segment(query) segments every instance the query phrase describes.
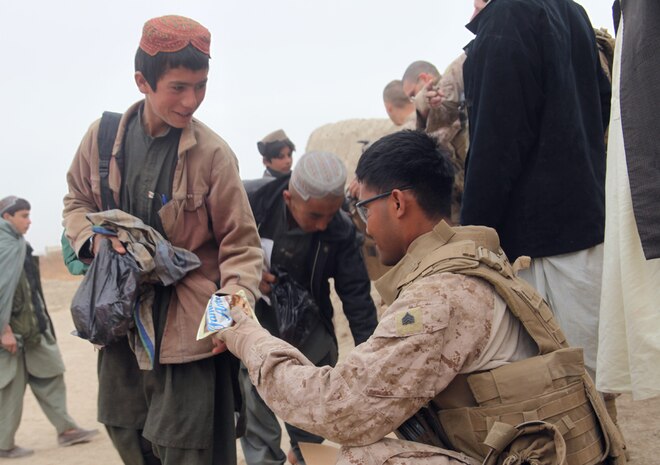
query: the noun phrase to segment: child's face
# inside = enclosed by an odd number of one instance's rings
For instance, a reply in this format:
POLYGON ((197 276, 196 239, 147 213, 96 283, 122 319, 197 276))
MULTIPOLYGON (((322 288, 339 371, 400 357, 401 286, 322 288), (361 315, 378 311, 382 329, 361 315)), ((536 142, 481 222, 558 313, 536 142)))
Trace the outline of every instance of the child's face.
POLYGON ((22 235, 26 234, 31 224, 30 214, 30 210, 18 210, 13 216, 7 213, 3 214, 3 218, 12 224, 17 231, 22 235))
POLYGON ((292 217, 303 232, 310 233, 324 231, 340 208, 343 202, 343 196, 327 196, 323 198, 310 198, 306 201, 294 190, 284 190, 283 194, 285 202, 292 217))
POLYGON ((146 97, 144 112, 145 123, 151 136, 159 135, 168 126, 181 129, 190 124, 194 113, 201 104, 205 97, 208 69, 193 71, 186 68, 181 67, 168 70, 159 78, 155 92, 140 73, 136 73, 136 81, 140 90, 146 97))
POLYGON ((289 146, 284 146, 280 151, 279 155, 268 160, 264 157, 264 164, 278 172, 286 174, 291 171, 292 161, 292 152, 289 146))

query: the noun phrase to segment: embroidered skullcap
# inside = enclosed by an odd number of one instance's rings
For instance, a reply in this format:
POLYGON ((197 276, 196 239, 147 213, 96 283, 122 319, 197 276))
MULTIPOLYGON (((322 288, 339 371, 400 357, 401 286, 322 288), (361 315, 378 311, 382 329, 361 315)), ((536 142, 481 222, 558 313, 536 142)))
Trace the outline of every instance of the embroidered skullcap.
POLYGON ((176 52, 181 50, 190 44, 198 50, 210 57, 210 32, 203 26, 197 22, 189 18, 173 15, 169 15, 150 19, 144 24, 142 36, 140 42, 140 48, 150 56, 154 56, 160 52, 176 52))
POLYGON ((280 152, 283 147, 288 146, 293 151, 295 151, 295 146, 282 129, 278 129, 264 137, 264 138, 256 144, 261 155, 269 159, 278 157, 280 152))
POLYGON ((326 152, 308 152, 299 159, 291 176, 290 181, 290 185, 306 202, 310 197, 317 198, 322 198, 330 195, 335 196, 343 196, 346 179, 346 169, 344 163, 334 154, 326 152))

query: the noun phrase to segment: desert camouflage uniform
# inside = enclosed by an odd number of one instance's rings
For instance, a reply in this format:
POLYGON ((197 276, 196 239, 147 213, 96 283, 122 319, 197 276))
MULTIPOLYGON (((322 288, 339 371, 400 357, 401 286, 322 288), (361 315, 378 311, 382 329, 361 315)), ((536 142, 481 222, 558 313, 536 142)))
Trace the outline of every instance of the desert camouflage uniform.
POLYGON ((406 118, 404 122, 399 128, 402 130, 407 130, 405 129, 413 130, 417 129, 417 118, 416 111, 412 111, 406 118))
MULTIPOLYGON (((409 463, 412 457, 418 463, 433 465, 475 462, 463 454, 411 442, 385 438, 447 386, 460 372, 469 372, 483 353, 490 348, 496 303, 493 287, 480 279, 452 273, 439 273, 419 278, 406 287, 397 297, 397 288, 383 289, 383 283, 396 284, 420 263, 429 251, 429 245, 438 241, 437 234, 449 238, 454 231, 442 221, 433 232, 418 237, 411 245, 407 254, 377 285, 388 307, 372 337, 358 346, 334 367, 315 367, 296 349, 273 336, 243 315, 233 314, 238 324, 221 334, 229 349, 243 361, 254 384, 262 397, 275 413, 286 421, 342 445, 339 464, 380 464, 409 463)), ((510 325, 520 324, 512 319, 510 325)))
POLYGON ((442 103, 438 108, 429 108, 426 99, 426 91, 422 90, 415 98, 417 122, 417 129, 422 130, 436 139, 438 143, 449 151, 451 160, 455 170, 455 178, 452 199, 452 220, 455 224, 459 224, 461 202, 463 191, 465 161, 469 144, 467 119, 463 109, 464 105, 464 95, 463 64, 466 58, 465 52, 451 62, 435 86, 445 94, 442 103))
POLYGON ((609 33, 606 28, 594 28, 594 32, 596 37, 596 41, 598 48, 600 64, 607 77, 610 82, 612 81, 612 70, 614 58, 614 52, 615 40, 609 33))

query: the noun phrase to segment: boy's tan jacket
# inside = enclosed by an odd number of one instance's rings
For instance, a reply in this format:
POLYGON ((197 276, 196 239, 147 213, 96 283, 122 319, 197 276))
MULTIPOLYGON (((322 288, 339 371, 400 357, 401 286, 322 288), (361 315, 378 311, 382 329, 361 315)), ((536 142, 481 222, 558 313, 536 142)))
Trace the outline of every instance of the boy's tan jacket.
MULTIPOLYGON (((196 254, 203 263, 200 268, 190 273, 175 286, 170 303, 160 349, 160 363, 185 363, 211 356, 212 344, 210 339, 196 341, 196 332, 210 296, 217 291, 232 295, 243 288, 252 304, 257 297, 263 257, 253 216, 239 176, 237 159, 225 141, 198 120, 194 119, 190 125, 182 130, 178 150, 178 161, 175 169, 172 188, 172 198, 159 212, 166 236, 173 245, 184 248, 196 254)), ((98 136, 99 120, 91 125, 84 137, 67 174, 68 192, 64 198, 63 224, 68 238, 77 254, 92 235, 91 224, 86 218, 87 213, 100 211, 102 207, 99 171, 98 136)), ((121 148, 128 121, 143 102, 137 102, 121 118, 110 165, 109 184, 118 205, 121 182, 121 174, 115 157, 121 148)))

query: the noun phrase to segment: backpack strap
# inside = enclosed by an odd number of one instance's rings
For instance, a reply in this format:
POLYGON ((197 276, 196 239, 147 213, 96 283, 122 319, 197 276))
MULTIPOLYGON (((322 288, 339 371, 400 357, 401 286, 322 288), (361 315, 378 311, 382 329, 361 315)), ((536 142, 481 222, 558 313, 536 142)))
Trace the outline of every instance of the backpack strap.
POLYGON ((109 170, 112 153, 121 117, 120 113, 105 111, 102 116, 98 134, 99 162, 99 173, 101 185, 101 192, 102 206, 103 210, 113 209, 117 208, 112 192, 109 185, 109 170))

